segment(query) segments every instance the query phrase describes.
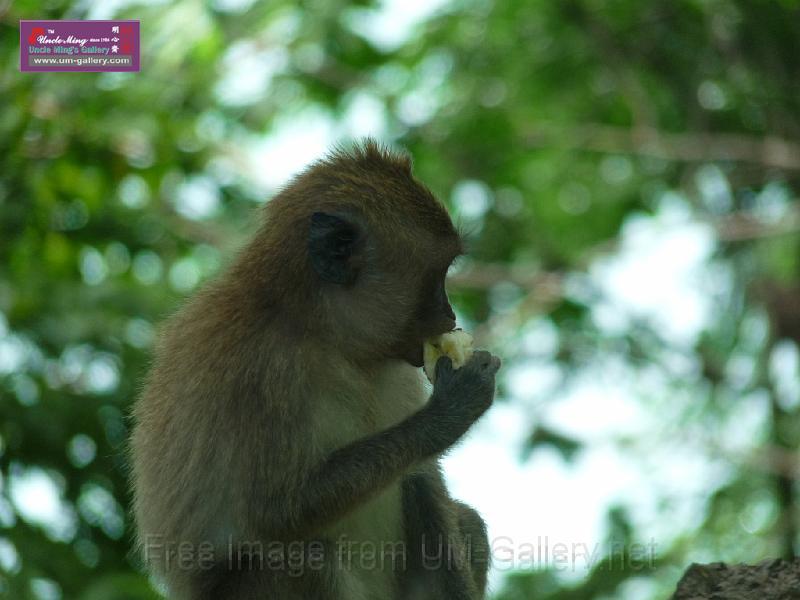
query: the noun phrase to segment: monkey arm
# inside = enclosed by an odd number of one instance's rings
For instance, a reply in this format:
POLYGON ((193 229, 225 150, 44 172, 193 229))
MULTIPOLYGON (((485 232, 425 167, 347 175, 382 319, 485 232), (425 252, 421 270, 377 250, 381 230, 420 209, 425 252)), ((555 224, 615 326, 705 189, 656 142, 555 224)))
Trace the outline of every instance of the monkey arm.
POLYGON ((407 569, 401 581, 401 597, 418 599, 445 597, 454 600, 477 600, 483 598, 488 567, 489 550, 483 521, 475 511, 464 504, 455 501, 449 496, 438 465, 434 463, 417 472, 407 476, 403 483, 403 504, 404 522, 408 552, 407 569))
POLYGON ((336 521, 386 487, 417 462, 441 452, 452 443, 448 436, 443 435, 425 407, 399 423, 385 430, 349 444, 332 452, 320 465, 309 472, 295 492, 289 494, 289 498, 275 499, 271 506, 284 507, 276 513, 286 516, 273 521, 282 535, 305 537, 336 521))
POLYGON ((447 356, 437 362, 437 382, 428 403, 421 409, 396 425, 335 450, 317 465, 300 474, 299 481, 292 490, 280 492, 272 498, 267 510, 271 534, 278 537, 303 538, 320 531, 358 507, 391 484, 417 463, 441 453, 454 444, 491 405, 494 395, 494 376, 500 365, 499 359, 484 351, 476 351, 468 363, 455 372, 447 356))

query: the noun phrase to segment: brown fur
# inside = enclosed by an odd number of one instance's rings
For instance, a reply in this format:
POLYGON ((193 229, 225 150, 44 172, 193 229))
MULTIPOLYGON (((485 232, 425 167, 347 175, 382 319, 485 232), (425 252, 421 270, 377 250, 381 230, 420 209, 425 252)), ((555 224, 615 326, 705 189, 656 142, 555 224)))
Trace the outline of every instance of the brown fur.
POLYGON ((151 570, 168 585, 172 599, 281 598, 360 599, 460 597, 478 598, 486 577, 466 567, 453 572, 465 591, 460 596, 437 596, 403 582, 419 571, 412 567, 340 569, 341 547, 335 543, 343 537, 363 544, 406 540, 408 533, 418 530, 405 476, 421 470, 431 486, 419 492, 440 517, 431 525, 438 533, 459 534, 481 520, 450 500, 436 465, 437 454, 448 445, 422 410, 429 395, 419 370, 392 357, 394 341, 414 323, 419 302, 420 274, 431 263, 445 266, 459 250, 458 238, 444 208, 426 188, 413 179, 408 158, 388 153, 370 141, 350 152, 340 150, 304 171, 264 207, 263 224, 226 273, 203 289, 161 328, 154 363, 134 412, 135 426, 131 442, 136 518, 140 544, 151 570), (306 249, 309 218, 316 211, 339 213, 369 232, 356 284, 347 288, 321 283, 309 263, 306 249), (317 541, 325 551, 322 566, 293 576, 284 570, 230 565, 230 541, 258 544, 317 541), (188 560, 185 565, 165 564, 167 546, 188 560), (201 561, 202 548, 213 560, 201 561))

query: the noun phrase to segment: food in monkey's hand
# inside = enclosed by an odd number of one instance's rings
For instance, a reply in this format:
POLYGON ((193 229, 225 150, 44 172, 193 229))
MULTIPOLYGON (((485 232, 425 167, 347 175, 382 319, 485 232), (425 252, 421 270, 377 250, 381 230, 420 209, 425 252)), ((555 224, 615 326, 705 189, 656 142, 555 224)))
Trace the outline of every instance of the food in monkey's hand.
POLYGON ((434 384, 437 359, 443 356, 448 356, 451 360, 454 369, 459 369, 469 360, 473 353, 473 339, 470 334, 460 329, 456 329, 436 337, 431 338, 424 343, 424 371, 430 382, 434 384))

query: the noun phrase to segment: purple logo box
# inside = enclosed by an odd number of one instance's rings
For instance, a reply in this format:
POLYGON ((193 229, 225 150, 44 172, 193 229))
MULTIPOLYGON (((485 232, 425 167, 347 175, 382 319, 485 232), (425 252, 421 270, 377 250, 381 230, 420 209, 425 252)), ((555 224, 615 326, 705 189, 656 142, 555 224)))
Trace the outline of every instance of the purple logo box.
POLYGON ((140 22, 136 20, 103 20, 91 21, 69 20, 20 20, 20 70, 24 72, 138 72, 140 68, 140 22))

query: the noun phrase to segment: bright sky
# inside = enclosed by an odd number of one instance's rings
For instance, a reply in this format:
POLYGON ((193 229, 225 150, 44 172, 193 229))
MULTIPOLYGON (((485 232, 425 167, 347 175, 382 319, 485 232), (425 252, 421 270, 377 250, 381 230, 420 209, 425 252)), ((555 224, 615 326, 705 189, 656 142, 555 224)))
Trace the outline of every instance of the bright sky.
MULTIPOLYGON (((624 364, 600 364, 584 372, 575 386, 544 412, 547 424, 557 430, 590 443, 569 466, 553 451, 537 451, 526 464, 519 461, 520 449, 535 424, 527 400, 544 392, 553 381, 552 367, 521 364, 506 372, 512 402, 498 402, 464 443, 445 459, 445 470, 454 495, 476 506, 488 521, 490 537, 498 541, 492 580, 495 585, 509 566, 544 566, 541 562, 514 561, 508 547, 517 549, 513 555, 523 554, 525 543, 541 543, 595 546, 604 540, 603 520, 608 508, 617 503, 633 507, 633 518, 646 524, 653 521, 659 491, 683 487, 686 498, 692 498, 697 481, 701 488, 720 477, 711 467, 692 455, 675 452, 656 483, 648 480, 640 462, 620 452, 611 442, 615 436, 628 435, 634 438, 655 428, 654 416, 644 411, 634 388, 634 375, 624 364)), ((680 323, 681 327, 670 329, 684 344, 693 340, 707 320, 708 303, 702 287, 698 283, 713 246, 711 232, 690 222, 688 213, 677 209, 672 199, 655 218, 636 217, 624 228, 620 250, 590 270, 592 277, 614 304, 604 308, 609 326, 615 328, 630 315, 647 318, 656 323, 680 323)), ((656 543, 666 547, 678 530, 652 530, 656 543)), ((574 573, 565 573, 565 577, 582 577, 591 565, 586 561, 577 561, 574 573)), ((701 508, 695 504, 685 507, 690 513, 701 508)))

